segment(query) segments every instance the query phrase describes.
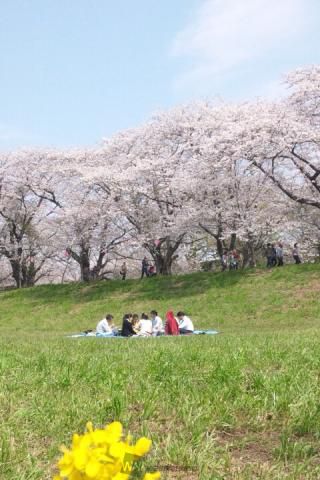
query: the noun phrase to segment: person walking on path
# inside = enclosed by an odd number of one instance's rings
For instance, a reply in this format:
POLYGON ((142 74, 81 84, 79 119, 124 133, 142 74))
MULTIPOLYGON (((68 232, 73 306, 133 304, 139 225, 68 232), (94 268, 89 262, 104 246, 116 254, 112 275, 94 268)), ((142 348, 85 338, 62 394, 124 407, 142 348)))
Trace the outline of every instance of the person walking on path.
POLYGON ((149 275, 149 271, 148 273, 149 264, 148 261, 146 257, 144 257, 142 261, 142 264, 141 279, 144 277, 145 274, 148 278, 149 275))
POLYGON ((299 248, 297 243, 295 243, 292 252, 293 259, 295 260, 295 264, 300 264, 302 263, 301 260, 299 248))

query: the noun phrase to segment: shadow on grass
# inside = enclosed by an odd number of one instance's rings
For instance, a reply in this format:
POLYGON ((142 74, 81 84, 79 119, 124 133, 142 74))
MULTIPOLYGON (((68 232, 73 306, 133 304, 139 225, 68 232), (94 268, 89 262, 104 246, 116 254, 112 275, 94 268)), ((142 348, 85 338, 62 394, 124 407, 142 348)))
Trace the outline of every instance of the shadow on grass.
POLYGON ((9 300, 39 302, 47 303, 67 302, 72 304, 87 303, 93 301, 106 299, 109 297, 119 297, 120 299, 133 298, 136 300, 157 300, 178 298, 188 296, 196 296, 205 292, 209 289, 231 287, 239 282, 251 272, 249 271, 239 271, 237 272, 211 273, 198 272, 200 273, 179 276, 146 278, 141 280, 128 280, 124 282, 119 280, 94 282, 89 284, 79 283, 73 283, 61 285, 44 285, 31 288, 4 292, 0 296, 0 298, 9 300))
POLYGON ((315 265, 305 264, 300 266, 290 266, 270 271, 258 269, 230 272, 201 272, 184 275, 127 280, 124 282, 120 280, 110 280, 90 283, 88 284, 76 282, 67 284, 54 284, 37 286, 32 288, 0 292, 0 299, 18 302, 27 302, 39 304, 59 304, 66 303, 71 305, 88 303, 93 301, 119 298, 119 300, 131 299, 147 301, 176 299, 201 295, 212 289, 227 289, 243 281, 249 277, 261 277, 268 282, 282 279, 287 283, 295 282, 297 275, 307 275, 313 272, 318 276, 320 268, 315 265))

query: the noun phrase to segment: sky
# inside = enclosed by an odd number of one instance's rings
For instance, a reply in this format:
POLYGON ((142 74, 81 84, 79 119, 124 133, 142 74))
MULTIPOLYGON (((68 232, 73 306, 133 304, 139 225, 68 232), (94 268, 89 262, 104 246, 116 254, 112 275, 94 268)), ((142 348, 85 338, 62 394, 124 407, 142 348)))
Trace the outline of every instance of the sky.
POLYGON ((285 93, 282 80, 286 72, 307 65, 320 63, 320 0, 0 0, 0 150, 5 151, 28 147, 52 147, 63 148, 95 145, 103 138, 124 129, 134 127, 148 119, 154 113, 181 103, 210 98, 238 101, 259 97, 276 98, 285 93))

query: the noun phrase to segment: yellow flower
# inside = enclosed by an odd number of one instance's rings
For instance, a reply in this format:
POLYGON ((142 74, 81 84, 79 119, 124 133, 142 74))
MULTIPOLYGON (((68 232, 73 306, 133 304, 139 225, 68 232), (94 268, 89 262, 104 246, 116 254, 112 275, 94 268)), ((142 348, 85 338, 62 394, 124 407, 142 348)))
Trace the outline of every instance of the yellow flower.
MULTIPOLYGON (((88 421, 87 428, 87 432, 82 435, 74 434, 72 440, 72 445, 70 450, 65 447, 60 447, 63 455, 58 464, 60 474, 55 476, 53 480, 128 480, 132 470, 134 462, 148 453, 151 447, 151 441, 145 437, 139 438, 136 444, 132 444, 132 438, 128 435, 124 441, 121 422, 114 422, 108 425, 103 429, 98 429, 94 430, 92 423, 88 421)), ((144 480, 157 480, 161 477, 159 472, 151 473, 145 475, 144 480)))
POLYGON ((149 452, 150 449, 152 444, 151 440, 148 439, 144 437, 141 437, 137 442, 134 448, 135 452, 135 455, 140 456, 142 456, 149 452))
POLYGON ((156 480, 160 479, 161 476, 160 472, 156 472, 152 473, 146 473, 143 479, 144 480, 156 480))

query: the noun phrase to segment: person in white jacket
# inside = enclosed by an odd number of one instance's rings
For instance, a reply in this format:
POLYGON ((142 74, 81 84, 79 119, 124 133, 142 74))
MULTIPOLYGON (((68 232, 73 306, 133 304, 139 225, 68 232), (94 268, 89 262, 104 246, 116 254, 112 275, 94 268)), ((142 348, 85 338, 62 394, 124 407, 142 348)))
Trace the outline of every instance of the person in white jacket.
POLYGON ((152 321, 152 335, 154 336, 158 336, 164 334, 164 329, 163 322, 160 316, 158 316, 158 312, 154 310, 153 309, 150 313, 152 321))
POLYGON ((180 311, 177 314, 177 318, 179 329, 180 334, 190 334, 194 332, 194 328, 192 320, 187 316, 186 316, 184 312, 180 311))
POLYGON ((153 335, 152 334, 152 322, 144 312, 141 316, 140 323, 139 321, 140 326, 139 333, 138 331, 137 336, 141 336, 145 337, 153 335))
POLYGON ((113 316, 109 314, 97 324, 96 331, 97 334, 108 334, 113 335, 115 331, 115 328, 113 324, 113 316))

